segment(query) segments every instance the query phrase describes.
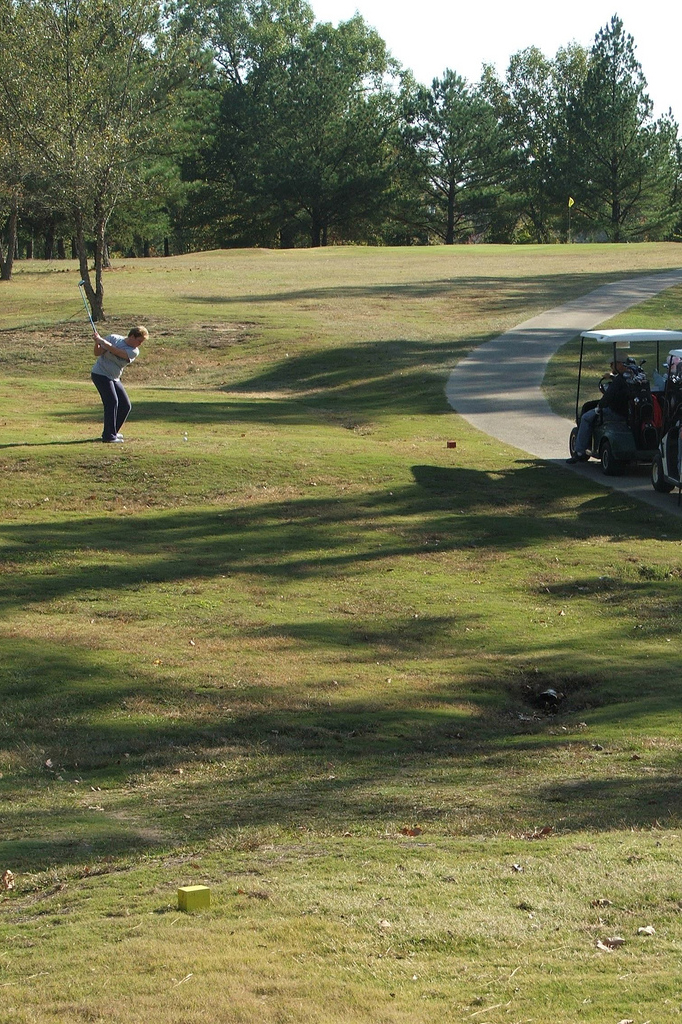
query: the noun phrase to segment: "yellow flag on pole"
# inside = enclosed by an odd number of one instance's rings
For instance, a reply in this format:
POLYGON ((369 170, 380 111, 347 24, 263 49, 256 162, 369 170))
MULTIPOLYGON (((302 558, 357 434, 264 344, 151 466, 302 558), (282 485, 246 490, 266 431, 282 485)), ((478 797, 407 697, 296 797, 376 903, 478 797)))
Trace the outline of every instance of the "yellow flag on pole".
POLYGON ((574 199, 571 197, 569 197, 568 200, 568 206, 569 208, 573 206, 574 204, 574 199))

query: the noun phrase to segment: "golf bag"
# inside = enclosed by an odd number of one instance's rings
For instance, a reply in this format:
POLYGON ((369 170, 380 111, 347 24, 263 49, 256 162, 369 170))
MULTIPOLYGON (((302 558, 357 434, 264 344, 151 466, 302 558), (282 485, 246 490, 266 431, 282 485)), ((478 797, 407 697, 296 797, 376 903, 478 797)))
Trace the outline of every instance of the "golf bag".
POLYGON ((646 450, 657 448, 661 423, 657 423, 657 407, 652 396, 649 382, 643 369, 632 360, 628 360, 628 364, 623 374, 627 385, 628 397, 628 424, 632 431, 637 448, 646 450))

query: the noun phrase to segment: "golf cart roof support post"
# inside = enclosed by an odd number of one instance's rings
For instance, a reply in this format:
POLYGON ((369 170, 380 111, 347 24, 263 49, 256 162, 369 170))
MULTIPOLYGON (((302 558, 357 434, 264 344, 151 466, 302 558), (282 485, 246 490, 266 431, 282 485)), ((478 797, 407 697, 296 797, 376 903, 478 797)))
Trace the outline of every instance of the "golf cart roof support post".
POLYGON ((578 378, 576 394, 576 399, 575 420, 577 425, 579 419, 579 411, 580 405, 579 401, 582 369, 584 344, 585 340, 583 335, 581 335, 581 340, 578 373, 578 378))

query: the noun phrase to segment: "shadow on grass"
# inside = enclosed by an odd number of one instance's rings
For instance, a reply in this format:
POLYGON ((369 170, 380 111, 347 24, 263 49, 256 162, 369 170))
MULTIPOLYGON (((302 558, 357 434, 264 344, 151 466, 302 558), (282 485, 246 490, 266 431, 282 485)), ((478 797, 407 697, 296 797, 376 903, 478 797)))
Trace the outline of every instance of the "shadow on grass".
POLYGON ((102 444, 101 438, 90 438, 86 439, 63 441, 54 440, 37 442, 22 442, 0 443, 0 449, 21 448, 36 448, 50 446, 70 446, 77 445, 102 444))
MULTIPOLYGON (((31 744, 34 760, 22 772, 0 782, 2 832, 0 862, 22 873, 212 840, 234 845, 242 833, 258 842, 258 830, 302 828, 334 833, 393 830, 413 822, 456 833, 462 830, 513 832, 560 822, 563 829, 679 827, 682 822, 682 792, 679 774, 625 776, 621 764, 610 770, 607 753, 594 753, 588 740, 550 737, 541 721, 533 735, 501 697, 474 678, 420 693, 420 707, 407 700, 392 706, 379 695, 373 701, 331 706, 322 701, 254 711, 252 692, 243 705, 231 694, 229 716, 216 704, 215 713, 197 714, 148 672, 111 680, 94 659, 75 652, 58 655, 56 670, 63 685, 47 678, 43 696, 51 690, 52 706, 42 707, 43 720, 17 716, 24 746, 31 744), (126 698, 154 697, 162 704, 174 701, 178 716, 159 725, 122 712, 117 722, 94 713, 92 699, 99 686, 101 705, 124 708, 126 698), (564 778, 551 766, 560 748, 582 749, 581 772, 602 773, 600 778, 564 778)), ((22 655, 26 677, 52 671, 46 650, 26 642, 22 655)), ((636 713, 674 711, 677 700, 668 693, 666 703, 639 698, 636 713)), ((6 699, 17 706, 10 684, 6 699)), ((2 747, 14 745, 5 734, 2 747)))
MULTIPOLYGON (((135 390, 131 390, 133 405, 132 420, 188 424, 245 423, 310 423, 334 413, 351 419, 351 423, 361 423, 385 415, 453 415, 445 400, 444 387, 448 372, 471 348, 486 340, 486 336, 471 336, 466 339, 422 342, 399 340, 372 342, 322 349, 284 360, 247 379, 234 384, 221 384, 218 390, 226 393, 224 399, 195 400, 191 390, 173 389, 179 397, 167 398, 167 389, 159 389, 153 399, 136 397, 135 390), (240 392, 249 395, 240 400, 240 392)), ((51 414, 56 418, 82 422, 93 421, 93 409, 75 408, 51 414)))
MULTIPOLYGON (((26 641, 13 647, 11 663, 0 675, 5 724, 0 733, 0 747, 6 754, 19 747, 23 771, 0 779, 0 862, 22 873, 212 839, 231 840, 249 830, 302 827, 341 833, 347 829, 382 829, 415 820, 457 829, 462 818, 477 822, 479 832, 563 821, 563 828, 678 827, 682 821, 682 791, 678 775, 625 777, 619 765, 611 778, 563 779, 551 766, 559 748, 583 749, 583 762, 600 758, 609 774, 608 755, 594 753, 588 740, 550 736, 545 729, 550 719, 539 716, 528 726, 528 707, 510 701, 505 680, 459 679, 420 692, 416 705, 410 695, 392 703, 388 692, 367 700, 333 704, 325 699, 285 701, 275 708, 266 683, 229 694, 230 708, 214 686, 199 696, 141 665, 113 671, 94 654, 26 641), (148 703, 144 714, 130 710, 143 699, 148 703), (514 782, 507 786, 501 781, 511 769, 514 782), (162 717, 170 705, 175 716, 162 717)), ((661 687, 655 697, 622 692, 616 714, 677 713, 677 695, 661 687)), ((570 697, 563 716, 576 711, 570 697)))
MULTIPOLYGON (((42 604, 56 599, 103 591, 107 596, 157 583, 176 584, 186 580, 240 575, 278 580, 331 578, 368 564, 393 568, 398 560, 425 554, 436 545, 440 551, 480 551, 480 561, 573 535, 577 540, 610 535, 632 539, 658 537, 661 530, 647 507, 625 498, 618 501, 606 493, 586 498, 574 519, 565 518, 564 495, 584 491, 587 486, 578 479, 529 460, 504 473, 413 465, 414 484, 355 497, 307 498, 222 509, 190 509, 136 514, 133 529, 127 516, 108 517, 104 533, 100 516, 0 524, 3 557, 14 566, 0 578, 0 613, 31 601, 42 604), (23 571, 44 558, 50 569, 39 576, 23 571), (74 553, 89 552, 80 564, 74 553)), ((668 538, 682 537, 682 526, 671 520, 665 524, 668 538)))
MULTIPOLYGON (((24 871, 204 838, 241 829, 278 825, 295 828, 302 818, 330 828, 402 818, 406 813, 398 782, 402 773, 462 770, 458 786, 467 793, 472 773, 506 771, 510 749, 540 756, 565 741, 547 736, 506 676, 492 679, 454 671, 451 682, 434 681, 417 694, 397 698, 382 690, 362 701, 328 700, 323 687, 307 699, 270 692, 267 680, 235 690, 208 681, 198 692, 161 666, 152 669, 150 652, 110 658, 107 653, 9 637, 5 641, 0 677, 0 749, 9 760, 19 757, 26 771, 0 780, 2 832, 0 860, 24 871), (215 767, 186 775, 155 801, 144 796, 144 776, 195 763, 215 767), (43 790, 46 809, 27 812, 22 798, 43 790), (67 785, 77 793, 70 803, 56 797, 67 785), (99 801, 97 786, 117 792, 99 801), (482 763, 497 752, 497 764, 482 763)), ((438 549, 476 558, 480 572, 494 571, 498 557, 560 538, 650 537, 658 532, 647 509, 603 495, 586 499, 574 519, 565 518, 562 495, 581 492, 581 482, 534 463, 519 463, 512 472, 493 473, 415 465, 412 485, 355 498, 296 500, 228 510, 198 509, 141 515, 129 519, 88 517, 0 525, 4 570, 0 585, 0 610, 5 616, 18 606, 48 611, 52 600, 84 601, 72 613, 99 616, 104 629, 121 630, 115 594, 139 595, 139 615, 144 617, 149 585, 243 575, 246 579, 334 581, 371 564, 390 572, 438 549)), ((331 666, 341 657, 368 675, 378 656, 415 659, 446 658, 467 652, 460 638, 477 617, 457 610, 449 616, 393 614, 379 619, 331 612, 308 621, 234 623, 226 607, 216 617, 216 629, 263 642, 282 638, 295 648, 328 651, 331 666)), ((556 645, 534 660, 535 678, 545 687, 558 677, 568 695, 561 714, 579 713, 591 701, 612 705, 618 721, 650 712, 677 714, 678 693, 665 676, 651 677, 649 661, 623 668, 616 688, 569 644, 556 645)), ((672 785, 601 780, 598 812, 586 805, 575 810, 589 827, 648 826, 661 818, 678 823, 680 807, 672 785)), ((547 817, 564 790, 543 780, 525 800, 529 816, 547 817)), ((679 576, 666 581, 665 612, 674 618, 682 612, 679 576)), ((646 602, 656 581, 643 574, 629 585, 628 600, 646 602)), ((527 654, 514 636, 500 638, 500 651, 510 659, 527 654)), ((621 582, 579 580, 594 593, 615 593, 621 582)), ((611 640, 625 628, 614 604, 611 640)), ((419 818, 440 813, 420 804, 419 818)), ((570 595, 557 586, 557 602, 570 595)), ((666 525, 670 539, 679 526, 666 525)))
POLYGON ((601 831, 605 828, 634 828, 663 826, 678 828, 682 822, 682 774, 668 774, 654 778, 640 777, 559 782, 540 788, 538 795, 540 799, 556 806, 564 805, 566 809, 556 813, 566 814, 573 829, 601 831))
MULTIPOLYGON (((444 396, 444 383, 449 371, 469 350, 487 340, 485 335, 438 342, 421 342, 402 340, 370 342, 334 348, 328 352, 322 349, 286 360, 229 388, 230 395, 238 396, 240 391, 270 393, 278 388, 291 388, 293 400, 311 407, 340 408, 370 418, 386 414, 436 414, 451 413, 444 396)), ((267 403, 264 411, 268 411, 272 403, 267 403)))
POLYGON ((371 285, 341 285, 313 287, 302 289, 236 295, 232 294, 182 296, 182 301, 223 306, 238 304, 288 303, 300 301, 361 300, 380 299, 425 300, 448 297, 455 299, 463 295, 474 296, 481 300, 487 310, 527 309, 529 302, 558 305, 574 297, 581 296, 603 285, 629 279, 653 276, 666 270, 650 270, 603 273, 567 273, 559 275, 555 272, 532 277, 488 276, 453 277, 415 282, 378 283, 371 285))

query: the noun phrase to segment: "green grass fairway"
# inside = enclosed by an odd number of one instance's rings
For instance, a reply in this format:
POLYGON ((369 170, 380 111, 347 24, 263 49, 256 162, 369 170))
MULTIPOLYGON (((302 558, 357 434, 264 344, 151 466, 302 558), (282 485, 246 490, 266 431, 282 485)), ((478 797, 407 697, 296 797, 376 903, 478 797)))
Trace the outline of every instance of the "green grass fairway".
MULTIPOLYGON (((124 378, 134 404, 124 446, 101 446, 101 403, 91 382, 92 344, 73 262, 18 264, 15 279, 0 290, 0 880, 0 1024, 299 1024, 578 1024, 673 1022, 682 1018, 682 854, 680 628, 682 609, 682 521, 585 482, 474 431, 447 407, 443 390, 449 371, 469 348, 536 314, 609 281, 681 265, 682 247, 659 245, 237 251, 118 263, 106 276, 107 330, 146 323, 152 336, 124 378), (212 908, 196 915, 177 911, 177 888, 208 884, 212 908)), ((682 287, 619 318, 618 325, 681 326, 682 287)), ((552 366, 549 391, 564 391, 569 345, 552 366)))

